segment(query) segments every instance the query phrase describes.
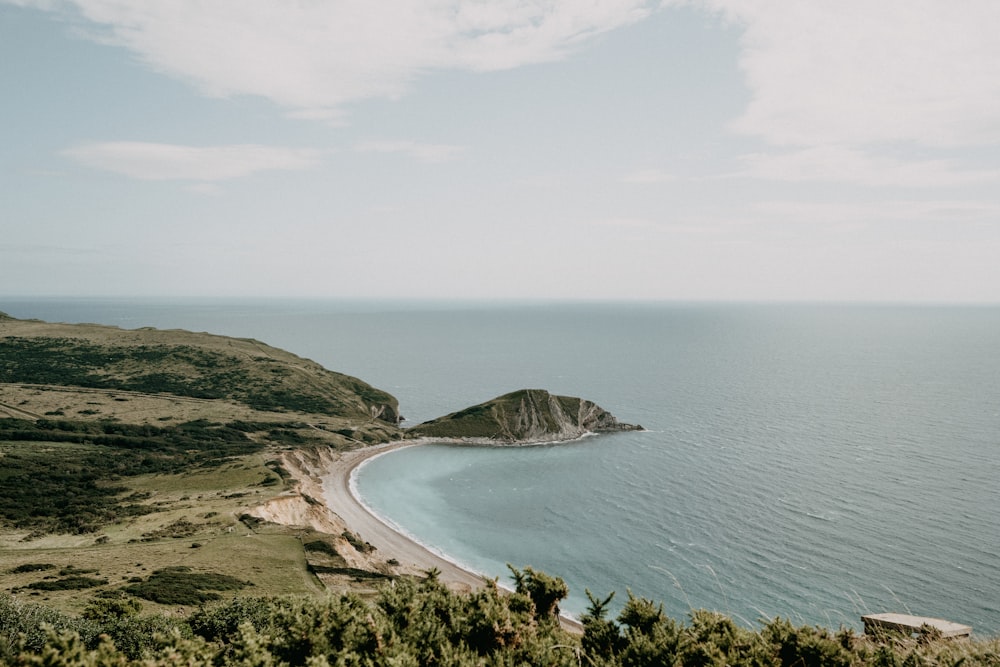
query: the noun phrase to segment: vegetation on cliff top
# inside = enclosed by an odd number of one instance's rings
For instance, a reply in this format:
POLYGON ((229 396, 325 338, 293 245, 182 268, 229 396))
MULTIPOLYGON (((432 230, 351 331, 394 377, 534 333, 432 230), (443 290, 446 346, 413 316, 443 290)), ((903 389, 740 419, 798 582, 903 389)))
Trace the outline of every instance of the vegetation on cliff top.
POLYGON ((901 635, 859 636, 852 631, 796 626, 781 618, 766 621, 759 630, 745 629, 723 614, 693 610, 687 623, 666 617, 653 601, 630 596, 616 620, 606 619, 609 596, 601 600, 591 595, 591 607, 582 618, 583 635, 573 635, 561 629, 554 612, 566 589, 560 579, 527 568, 514 571, 515 592, 505 594, 494 584, 469 594, 452 593, 432 574, 422 581, 403 580, 384 586, 371 602, 349 594, 314 599, 279 597, 236 598, 200 609, 185 617, 141 616, 142 603, 117 593, 93 601, 81 616, 71 617, 0 594, 0 662, 21 665, 79 666, 130 665, 337 665, 406 666, 429 665, 546 665, 560 667, 827 667, 995 667, 1000 653, 1000 640, 942 640, 927 636, 918 639, 901 635))
POLYGON ((554 395, 539 389, 524 389, 503 395, 457 412, 412 427, 407 431, 414 435, 431 437, 485 439, 503 443, 549 441, 578 437, 588 432, 634 430, 642 427, 620 423, 610 413, 591 402, 580 398, 554 395))
MULTIPOLYGON (((716 612, 693 611, 687 623, 667 618, 655 602, 630 596, 617 618, 606 618, 611 597, 591 596, 581 635, 567 634, 555 619, 559 603, 568 592, 562 580, 528 568, 514 572, 515 593, 506 594, 493 585, 465 595, 449 591, 432 572, 420 580, 394 574, 389 566, 377 573, 350 567, 337 546, 345 537, 268 524, 240 511, 289 489, 287 473, 273 457, 278 449, 314 445, 349 447, 397 437, 395 399, 377 389, 261 343, 186 332, 125 331, 93 325, 52 325, 14 320, 0 313, 0 412, 19 417, 0 419, 0 541, 0 581, 8 592, 0 593, 0 664, 35 665, 444 665, 670 666, 681 667, 975 667, 1000 665, 999 640, 949 641, 893 635, 865 637, 772 619, 753 631, 716 612), (358 582, 352 592, 316 596, 331 575, 358 582), (259 597, 242 597, 247 586, 259 597), (214 417, 177 418, 190 413, 214 417), (167 398, 139 396, 152 391, 167 398)), ((508 439, 573 431, 629 428, 590 402, 523 389, 410 430, 419 435, 508 439)))
POLYGON ((396 398, 356 378, 324 369, 318 364, 256 341, 180 331, 126 330, 96 325, 62 325, 6 318, 0 334, 0 382, 80 387, 208 399, 229 399, 263 411, 291 411, 360 419, 376 418, 395 425, 398 410, 396 398))

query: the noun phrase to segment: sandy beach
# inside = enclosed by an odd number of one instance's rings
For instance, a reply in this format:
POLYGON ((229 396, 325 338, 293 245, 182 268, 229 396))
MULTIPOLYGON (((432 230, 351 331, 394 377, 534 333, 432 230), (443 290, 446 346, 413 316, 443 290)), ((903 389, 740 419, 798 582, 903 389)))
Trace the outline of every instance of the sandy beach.
POLYGON ((327 505, 342 518, 351 531, 375 547, 383 558, 395 558, 400 564, 401 569, 413 572, 424 572, 436 567, 441 573, 440 579, 456 590, 471 590, 485 585, 483 576, 466 570, 432 552, 423 546, 392 528, 366 509, 352 491, 350 482, 353 471, 367 459, 404 447, 419 446, 419 442, 398 442, 341 453, 322 475, 323 491, 327 505))
MULTIPOLYGON (((469 571, 445 559, 383 522, 362 504, 351 488, 352 473, 363 462, 373 457, 405 447, 420 446, 420 440, 384 444, 341 453, 327 465, 321 476, 323 495, 328 507, 340 517, 351 531, 376 548, 382 559, 394 558, 400 563, 399 570, 420 574, 436 567, 440 572, 440 580, 456 591, 470 591, 483 587, 486 581, 483 575, 469 571)), ((561 614, 560 622, 564 629, 577 634, 582 633, 582 626, 578 620, 561 614)), ((508 582, 498 581, 501 588, 509 586, 508 582)))

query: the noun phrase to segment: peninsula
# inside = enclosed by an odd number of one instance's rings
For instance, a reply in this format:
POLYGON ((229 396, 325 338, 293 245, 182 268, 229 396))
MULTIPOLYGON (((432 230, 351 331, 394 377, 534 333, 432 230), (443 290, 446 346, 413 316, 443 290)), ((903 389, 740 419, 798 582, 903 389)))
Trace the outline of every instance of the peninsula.
MULTIPOLYGON (((316 363, 258 341, 178 330, 126 329, 94 324, 62 324, 0 316, 0 455, 4 462, 0 499, 0 572, 8 572, 3 583, 15 590, 44 586, 53 605, 78 613, 91 595, 156 589, 156 572, 184 566, 208 573, 239 572, 256 593, 306 593, 324 590, 372 591, 379 581, 401 576, 420 577, 433 568, 456 590, 469 590, 483 584, 482 576, 464 571, 404 537, 371 515, 351 492, 350 473, 364 459, 397 447, 442 440, 481 444, 516 445, 569 440, 590 433, 635 430, 590 401, 532 389, 519 390, 411 428, 401 428, 397 398, 357 378, 327 370, 316 363), (59 560, 53 566, 90 570, 94 576, 49 586, 32 566, 59 560)), ((195 604, 202 599, 147 594, 147 601, 157 605, 195 604)))
POLYGON ((339 374, 262 342, 196 333, 16 320, 0 316, 0 663, 21 664, 406 664, 688 665, 953 665, 995 667, 1000 641, 970 639, 968 627, 896 613, 865 616, 868 634, 795 626, 780 617, 769 620, 759 631, 745 629, 722 613, 692 609, 689 625, 669 618, 652 601, 630 595, 615 620, 606 617, 613 596, 587 594, 592 605, 568 634, 566 619, 557 620, 558 604, 569 592, 563 580, 532 569, 512 567, 513 591, 502 593, 495 582, 463 570, 407 539, 368 513, 351 491, 351 472, 370 456, 432 440, 513 445, 558 441, 589 432, 633 430, 591 402, 532 389, 516 391, 409 429, 400 428, 397 399, 357 378, 339 374))

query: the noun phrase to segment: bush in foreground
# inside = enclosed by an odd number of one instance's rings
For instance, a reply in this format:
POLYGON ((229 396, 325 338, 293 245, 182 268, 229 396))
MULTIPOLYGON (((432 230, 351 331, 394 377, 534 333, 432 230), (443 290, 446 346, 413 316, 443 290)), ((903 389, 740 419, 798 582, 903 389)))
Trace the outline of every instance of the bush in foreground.
POLYGON ((454 666, 547 665, 558 667, 938 667, 997 667, 1000 663, 1000 640, 921 641, 899 636, 872 640, 847 631, 795 626, 783 619, 770 620, 758 632, 736 625, 728 616, 708 611, 693 611, 687 624, 670 618, 652 601, 631 596, 615 619, 606 618, 611 596, 601 599, 590 595, 591 605, 582 619, 582 637, 562 630, 554 614, 558 596, 565 586, 560 579, 529 569, 515 572, 515 593, 502 592, 494 583, 466 596, 449 591, 434 574, 419 582, 402 579, 384 587, 373 602, 348 593, 323 599, 238 598, 200 609, 186 619, 138 616, 139 606, 122 597, 89 607, 86 618, 69 617, 0 595, 0 664, 96 667, 131 665, 150 667, 180 664, 195 666, 262 665, 454 666))

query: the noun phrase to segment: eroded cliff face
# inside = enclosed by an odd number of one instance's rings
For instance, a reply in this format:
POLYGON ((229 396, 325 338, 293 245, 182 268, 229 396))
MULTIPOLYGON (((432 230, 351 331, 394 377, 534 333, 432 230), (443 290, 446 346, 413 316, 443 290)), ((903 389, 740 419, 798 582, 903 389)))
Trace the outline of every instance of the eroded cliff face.
POLYGON ((247 514, 275 524, 307 528, 330 535, 338 555, 343 558, 347 566, 372 571, 380 571, 386 568, 382 555, 360 551, 351 545, 344 535, 350 529, 342 517, 332 508, 327 505, 323 488, 322 476, 334 467, 340 454, 333 449, 317 448, 313 449, 290 450, 279 453, 277 458, 294 481, 289 491, 262 504, 248 509, 247 514))
POLYGON ((527 389, 510 393, 455 413, 415 426, 408 430, 411 434, 424 437, 435 437, 473 441, 484 441, 496 444, 529 444, 574 439, 589 433, 641 430, 640 426, 619 422, 616 417, 591 401, 574 397, 552 395, 545 390, 527 389))

